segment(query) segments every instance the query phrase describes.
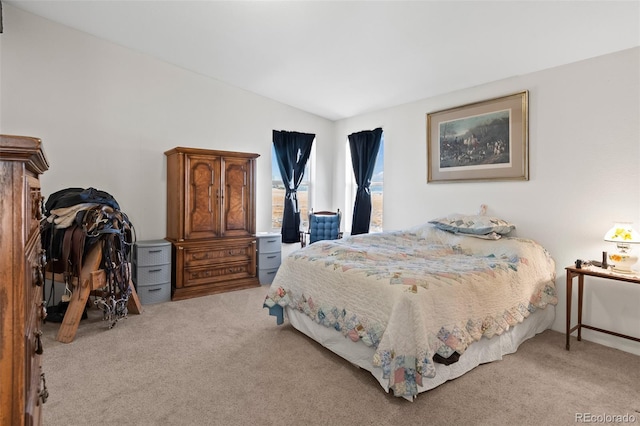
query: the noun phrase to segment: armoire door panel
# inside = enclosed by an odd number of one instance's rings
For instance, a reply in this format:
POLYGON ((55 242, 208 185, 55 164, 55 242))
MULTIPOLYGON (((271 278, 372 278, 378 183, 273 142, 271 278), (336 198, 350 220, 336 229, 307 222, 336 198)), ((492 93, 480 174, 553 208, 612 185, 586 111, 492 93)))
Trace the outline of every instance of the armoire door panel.
POLYGON ((220 159, 194 156, 187 156, 189 178, 187 180, 188 186, 186 193, 186 201, 187 211, 185 223, 185 239, 211 238, 219 235, 219 216, 218 199, 220 195, 220 159))
POLYGON ((223 236, 246 236, 251 235, 251 213, 250 182, 252 178, 248 161, 243 159, 231 159, 225 158, 224 161, 224 186, 225 190, 224 207, 223 236))

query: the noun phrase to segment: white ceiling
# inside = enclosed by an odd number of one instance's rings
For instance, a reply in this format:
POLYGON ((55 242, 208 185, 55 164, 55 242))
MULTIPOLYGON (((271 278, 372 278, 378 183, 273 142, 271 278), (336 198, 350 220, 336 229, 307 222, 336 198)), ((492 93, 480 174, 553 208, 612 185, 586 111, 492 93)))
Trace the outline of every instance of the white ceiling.
POLYGON ((510 77, 581 60, 640 45, 640 1, 287 1, 132 1, 99 0, 69 1, 9 1, 5 3, 193 71, 332 120, 344 118, 510 77))

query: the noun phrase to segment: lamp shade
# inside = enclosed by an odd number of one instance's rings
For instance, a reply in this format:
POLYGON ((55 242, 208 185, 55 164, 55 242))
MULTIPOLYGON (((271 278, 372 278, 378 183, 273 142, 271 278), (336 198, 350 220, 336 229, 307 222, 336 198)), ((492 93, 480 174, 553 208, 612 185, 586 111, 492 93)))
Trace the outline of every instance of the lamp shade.
POLYGON ((606 241, 618 243, 640 243, 640 236, 637 231, 632 228, 630 223, 622 223, 615 223, 613 227, 605 234, 604 239, 606 241))

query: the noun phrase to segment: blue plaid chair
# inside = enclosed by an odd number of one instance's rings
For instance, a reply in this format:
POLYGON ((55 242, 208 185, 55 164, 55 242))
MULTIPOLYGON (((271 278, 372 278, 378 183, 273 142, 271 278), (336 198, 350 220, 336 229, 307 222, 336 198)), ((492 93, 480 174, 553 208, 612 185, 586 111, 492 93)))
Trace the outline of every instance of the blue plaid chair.
POLYGON ((314 212, 310 210, 308 224, 309 228, 307 232, 301 233, 301 246, 304 247, 306 245, 308 236, 308 243, 311 244, 317 241, 324 240, 333 240, 342 238, 342 232, 340 231, 341 217, 341 213, 338 208, 336 212, 324 211, 314 212))

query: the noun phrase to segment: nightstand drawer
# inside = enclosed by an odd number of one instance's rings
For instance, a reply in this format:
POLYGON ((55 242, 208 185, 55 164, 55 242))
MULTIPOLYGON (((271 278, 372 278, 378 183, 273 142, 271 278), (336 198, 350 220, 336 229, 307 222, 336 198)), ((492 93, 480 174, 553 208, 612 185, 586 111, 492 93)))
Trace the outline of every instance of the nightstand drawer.
POLYGON ((136 291, 138 295, 141 304, 145 305, 150 304, 165 302, 171 301, 171 284, 169 281, 168 283, 137 287, 136 291))
POLYGON ((271 269, 259 269, 258 272, 258 276, 260 284, 271 284, 278 270, 278 268, 275 268, 271 269))
POLYGON ((276 269, 280 266, 281 260, 281 252, 273 253, 266 253, 260 252, 258 258, 258 269, 271 269, 276 268, 276 269))
POLYGON ((137 242, 134 247, 133 260, 139 266, 144 266, 166 264, 171 264, 171 245, 168 241, 162 240, 153 240, 151 241, 137 242))
POLYGON ((281 252, 281 235, 277 234, 273 234, 263 235, 258 234, 257 243, 258 241, 258 253, 264 253, 271 252, 269 253, 277 252, 281 252))
POLYGON ((135 270, 134 282, 137 286, 141 286, 171 282, 171 264, 148 266, 140 266, 134 264, 134 272, 135 270))

